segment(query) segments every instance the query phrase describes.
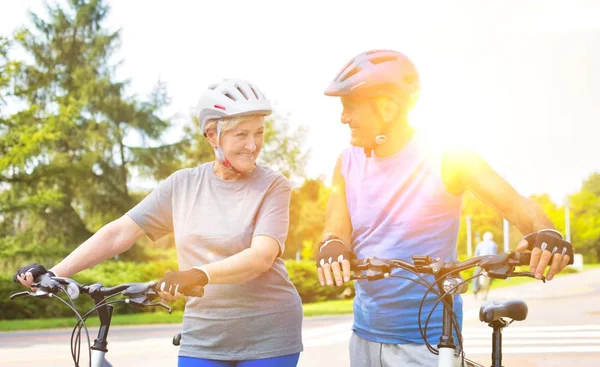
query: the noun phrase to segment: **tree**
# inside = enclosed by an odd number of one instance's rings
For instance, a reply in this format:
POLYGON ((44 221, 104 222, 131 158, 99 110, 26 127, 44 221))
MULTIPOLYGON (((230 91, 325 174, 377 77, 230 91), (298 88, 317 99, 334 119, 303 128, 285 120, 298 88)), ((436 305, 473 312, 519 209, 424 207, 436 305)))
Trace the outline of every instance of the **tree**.
POLYGON ((580 192, 570 197, 571 207, 572 241, 576 253, 581 253, 587 261, 591 261, 595 262, 600 261, 600 173, 594 173, 588 177, 583 184, 580 192))
POLYGON ((305 177, 304 170, 309 151, 303 149, 303 143, 306 137, 306 131, 304 127, 293 127, 290 123, 288 118, 274 114, 274 116, 266 120, 265 127, 265 143, 262 150, 259 162, 284 175, 289 178, 304 179, 305 177))
POLYGON ((290 207, 290 226, 285 248, 284 257, 289 258, 294 257, 297 250, 306 250, 306 257, 310 256, 311 251, 321 239, 324 228, 325 220, 325 212, 330 193, 330 189, 320 180, 306 180, 302 186, 292 192, 290 207))
MULTIPOLYGON (((12 62, 9 61, 8 57, 9 43, 8 39, 0 36, 0 112, 6 103, 5 99, 9 92, 8 88, 11 78, 12 70, 14 66, 12 62)), ((0 118, 2 117, 0 114, 0 118)))
MULTIPOLYGON (((159 82, 146 101, 126 94, 127 81, 116 80, 116 65, 110 62, 119 42, 119 32, 107 30, 104 24, 110 10, 103 0, 70 0, 47 5, 45 15, 30 14, 33 25, 17 30, 12 40, 0 39, 0 103, 9 95, 15 106, 24 106, 15 112, 0 114, 0 256, 7 258, 23 257, 39 260, 42 253, 48 262, 61 258, 106 223, 122 215, 145 196, 148 192, 130 192, 131 177, 160 181, 181 167, 193 167, 214 157, 211 147, 199 132, 197 120, 186 126, 185 138, 173 144, 162 144, 161 139, 170 123, 158 114, 169 102, 165 85, 159 82), (25 60, 8 61, 9 42, 31 56, 25 60), (128 146, 124 141, 134 134, 143 146, 128 146)), ((291 128, 286 119, 275 115, 266 122, 267 130, 261 162, 291 177, 302 177, 306 156, 300 147, 305 137, 303 128, 291 128)))
POLYGON ((4 255, 22 254, 29 257, 41 248, 48 256, 59 257, 79 244, 105 223, 121 215, 136 203, 127 186, 132 168, 160 175, 160 165, 144 160, 148 155, 173 154, 172 146, 153 148, 135 148, 125 145, 125 138, 134 132, 145 141, 159 141, 170 122, 159 117, 158 113, 168 102, 165 86, 159 83, 146 102, 125 94, 126 81, 115 80, 116 66, 109 62, 118 45, 120 32, 107 30, 103 25, 109 10, 103 0, 71 0, 62 5, 48 3, 46 18, 31 13, 32 27, 17 30, 13 41, 30 55, 33 62, 14 63, 13 96, 24 108, 0 120, 0 185, 9 185, 0 195, 1 232, 0 253, 4 255))
POLYGON ((557 230, 564 234, 565 232, 564 206, 558 206, 551 200, 549 195, 545 194, 539 195, 533 195, 529 198, 537 203, 545 214, 546 214, 555 226, 557 230))

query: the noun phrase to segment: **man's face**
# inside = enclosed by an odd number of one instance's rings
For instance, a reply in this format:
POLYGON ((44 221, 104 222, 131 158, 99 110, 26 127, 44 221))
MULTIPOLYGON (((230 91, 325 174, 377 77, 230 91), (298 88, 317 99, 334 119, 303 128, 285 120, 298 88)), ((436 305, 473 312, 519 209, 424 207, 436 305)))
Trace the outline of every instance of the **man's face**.
POLYGON ((351 133, 351 139, 350 143, 354 146, 369 148, 375 147, 375 138, 381 131, 381 127, 382 123, 381 118, 376 112, 377 104, 377 100, 366 98, 360 98, 348 96, 342 96, 341 99, 343 107, 341 118, 341 122, 349 126, 351 133))

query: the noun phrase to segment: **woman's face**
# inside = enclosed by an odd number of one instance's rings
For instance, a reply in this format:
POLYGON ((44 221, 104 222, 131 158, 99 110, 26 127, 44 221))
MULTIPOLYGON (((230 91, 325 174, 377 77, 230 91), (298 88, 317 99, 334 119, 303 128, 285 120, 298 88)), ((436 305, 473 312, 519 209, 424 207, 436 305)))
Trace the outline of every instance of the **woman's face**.
POLYGON ((221 134, 220 146, 224 153, 227 160, 237 169, 241 171, 253 170, 257 158, 263 145, 264 127, 264 117, 260 116, 253 116, 246 119, 236 127, 226 131, 221 134))

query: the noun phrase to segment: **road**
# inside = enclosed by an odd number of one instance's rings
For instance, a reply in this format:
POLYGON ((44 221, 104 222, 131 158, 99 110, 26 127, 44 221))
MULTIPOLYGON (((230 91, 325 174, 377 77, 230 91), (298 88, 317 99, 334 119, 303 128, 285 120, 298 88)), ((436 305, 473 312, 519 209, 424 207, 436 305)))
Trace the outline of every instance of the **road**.
MULTIPOLYGON (((492 289, 488 297, 493 300, 524 299, 530 308, 527 320, 515 323, 503 331, 503 353, 505 366, 531 367, 536 366, 550 367, 559 366, 595 367, 600 366, 600 269, 559 277, 548 283, 534 282, 508 288, 492 289)), ((178 329, 178 325, 113 327, 110 334, 108 359, 116 366, 176 366, 177 348, 171 345, 171 339, 178 329)), ((17 366, 72 366, 69 348, 70 330, 0 333, 0 367, 17 366)), ((306 318, 303 327, 304 351, 301 356, 299 367, 314 367, 349 366, 348 341, 351 331, 352 315, 343 316, 306 318)), ((470 297, 465 297, 464 338, 467 357, 489 366, 491 346, 491 329, 478 321, 479 302, 470 297)), ((92 340, 96 330, 90 330, 92 340)))

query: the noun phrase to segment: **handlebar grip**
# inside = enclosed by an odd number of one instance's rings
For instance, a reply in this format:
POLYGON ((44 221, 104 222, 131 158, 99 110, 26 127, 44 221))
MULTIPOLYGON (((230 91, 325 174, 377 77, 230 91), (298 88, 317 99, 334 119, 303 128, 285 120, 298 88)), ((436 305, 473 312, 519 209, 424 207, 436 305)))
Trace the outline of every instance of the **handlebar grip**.
POLYGON ((529 252, 522 252, 520 253, 516 253, 516 257, 519 262, 520 265, 529 265, 530 263, 531 253, 529 252))
MULTIPOLYGON (((529 265, 530 263, 531 256, 531 252, 522 252, 520 253, 516 253, 516 258, 519 262, 520 265, 529 265)), ((547 265, 551 265, 552 263, 553 257, 550 257, 550 259, 547 265)))
POLYGON ((184 295, 187 295, 185 296, 198 297, 202 297, 204 294, 204 287, 202 286, 196 286, 190 290, 191 291, 184 295))

